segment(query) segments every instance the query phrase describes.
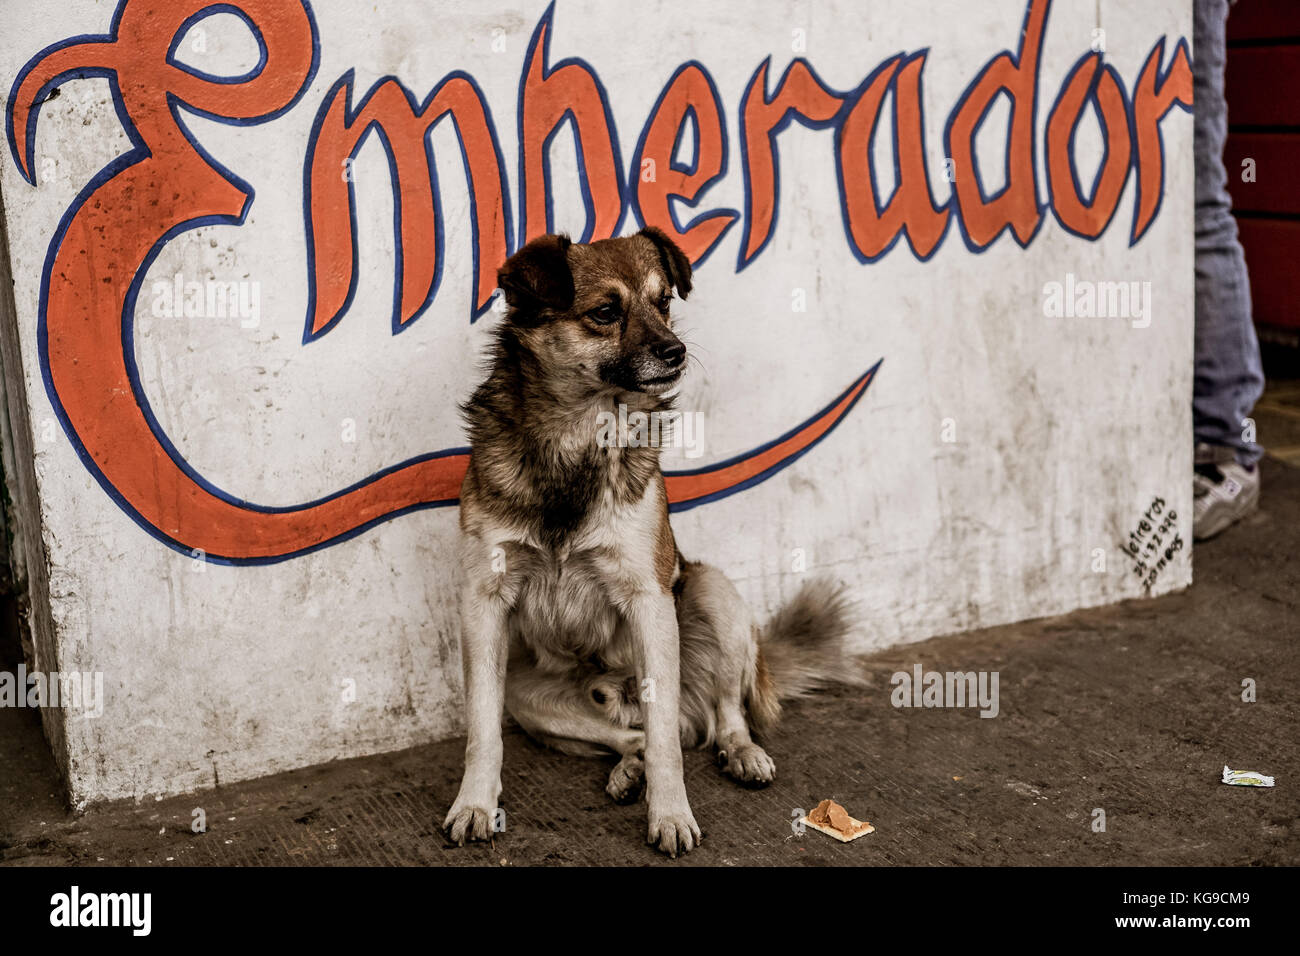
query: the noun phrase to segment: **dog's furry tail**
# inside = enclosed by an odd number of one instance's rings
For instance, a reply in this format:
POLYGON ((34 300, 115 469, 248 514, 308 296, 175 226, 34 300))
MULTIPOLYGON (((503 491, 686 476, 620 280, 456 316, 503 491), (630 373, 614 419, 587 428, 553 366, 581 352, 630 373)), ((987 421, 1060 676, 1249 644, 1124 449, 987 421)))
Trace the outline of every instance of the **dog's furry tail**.
POLYGON ((825 579, 816 579, 806 582, 793 599, 775 614, 760 635, 756 678, 747 703, 751 724, 760 734, 777 724, 781 711, 781 701, 800 697, 829 684, 863 685, 866 681, 847 649, 847 639, 855 624, 853 605, 844 586, 825 579))

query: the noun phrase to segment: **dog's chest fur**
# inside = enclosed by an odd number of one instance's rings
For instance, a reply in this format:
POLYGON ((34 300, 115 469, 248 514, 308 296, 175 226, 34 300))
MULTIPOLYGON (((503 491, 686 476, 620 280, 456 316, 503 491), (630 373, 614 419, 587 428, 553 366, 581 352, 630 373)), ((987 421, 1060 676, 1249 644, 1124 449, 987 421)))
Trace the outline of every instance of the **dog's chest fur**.
POLYGON ((531 392, 529 379, 499 356, 494 372, 464 408, 472 444, 471 465, 462 494, 462 520, 473 523, 465 531, 480 541, 492 541, 500 552, 501 568, 493 570, 511 604, 511 631, 546 669, 629 666, 631 662, 621 639, 620 610, 635 592, 663 585, 665 547, 676 553, 666 523, 666 504, 657 447, 603 447, 597 443, 597 415, 619 399, 639 401, 626 395, 563 405, 531 392))
POLYGON ((623 634, 621 608, 626 607, 635 593, 659 586, 654 565, 656 517, 662 510, 662 484, 647 484, 641 498, 629 504, 607 490, 592 497, 578 522, 558 541, 547 540, 547 522, 539 521, 526 536, 509 536, 503 547, 508 583, 513 598, 510 624, 512 635, 531 651, 539 666, 547 670, 632 668, 633 662, 623 634))
POLYGON ((511 631, 533 654, 540 666, 547 670, 564 670, 598 661, 609 666, 611 657, 621 656, 615 640, 620 621, 610 590, 611 580, 617 588, 617 556, 602 550, 583 550, 566 554, 544 549, 533 549, 530 566, 521 579, 511 620, 511 631))

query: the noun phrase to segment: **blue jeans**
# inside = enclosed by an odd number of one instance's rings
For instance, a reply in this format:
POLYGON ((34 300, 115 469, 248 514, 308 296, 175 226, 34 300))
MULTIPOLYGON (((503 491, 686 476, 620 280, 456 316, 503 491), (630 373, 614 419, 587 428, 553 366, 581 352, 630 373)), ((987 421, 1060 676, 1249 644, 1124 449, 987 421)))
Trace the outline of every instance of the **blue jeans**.
POLYGON ((1262 447, 1243 438, 1244 422, 1262 393, 1264 381, 1258 342, 1252 320, 1252 301, 1246 265, 1226 186, 1228 173, 1222 160, 1227 131, 1227 106, 1224 95, 1225 37, 1229 0, 1194 0, 1194 32, 1195 270, 1195 362, 1193 412, 1195 441, 1233 448, 1240 463, 1251 466, 1263 455, 1262 447))

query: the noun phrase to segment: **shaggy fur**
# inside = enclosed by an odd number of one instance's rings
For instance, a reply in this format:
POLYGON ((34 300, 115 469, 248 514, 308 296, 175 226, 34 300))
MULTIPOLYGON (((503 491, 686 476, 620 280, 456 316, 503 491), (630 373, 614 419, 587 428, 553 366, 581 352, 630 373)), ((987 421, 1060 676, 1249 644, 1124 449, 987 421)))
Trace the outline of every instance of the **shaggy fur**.
POLYGON ((617 753, 606 791, 617 801, 633 800, 647 783, 649 840, 673 855, 691 849, 700 839, 681 778, 681 746, 716 746, 726 771, 745 784, 762 785, 773 779, 775 765, 750 734, 770 730, 780 715, 780 701, 832 681, 852 680, 842 644, 851 624, 844 592, 824 582, 810 582, 761 632, 734 586, 717 568, 683 560, 672 535, 657 446, 605 447, 597 440, 600 413, 664 412, 685 366, 685 349, 671 329, 669 300, 691 292, 691 270, 685 255, 659 230, 649 228, 634 236, 577 246, 561 235, 536 239, 508 261, 498 275, 510 308, 489 353, 485 380, 463 407, 473 450, 460 501, 467 582, 461 594, 469 735, 465 779, 445 824, 456 841, 487 838, 500 790, 500 720, 502 705, 534 738, 571 754, 617 753))

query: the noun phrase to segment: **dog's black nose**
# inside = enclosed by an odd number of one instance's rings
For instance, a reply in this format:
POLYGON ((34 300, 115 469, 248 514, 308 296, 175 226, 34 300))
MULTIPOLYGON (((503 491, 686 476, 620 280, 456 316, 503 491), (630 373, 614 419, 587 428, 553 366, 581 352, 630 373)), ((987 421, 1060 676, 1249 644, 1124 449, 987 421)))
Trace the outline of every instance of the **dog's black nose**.
POLYGON ((671 367, 676 367, 684 361, 686 353, 686 346, 679 341, 657 343, 653 348, 653 355, 671 367))

